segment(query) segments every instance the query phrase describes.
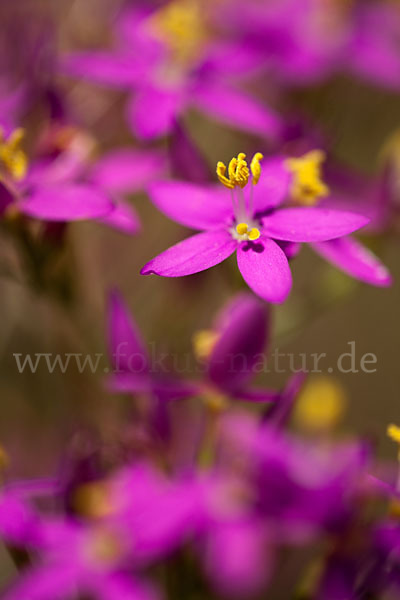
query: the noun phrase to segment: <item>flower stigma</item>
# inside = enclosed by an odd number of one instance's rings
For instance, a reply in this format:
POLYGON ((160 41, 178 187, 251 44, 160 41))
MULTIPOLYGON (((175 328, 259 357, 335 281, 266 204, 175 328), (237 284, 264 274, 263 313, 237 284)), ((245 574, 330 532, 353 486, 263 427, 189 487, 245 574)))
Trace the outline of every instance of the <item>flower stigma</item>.
POLYGON ((295 158, 290 158, 285 161, 285 166, 293 175, 293 179, 290 192, 291 197, 294 202, 301 205, 311 206, 316 204, 320 198, 326 197, 329 193, 329 187, 322 181, 321 170, 321 166, 325 159, 325 153, 320 150, 313 150, 301 157, 295 158))
POLYGON ((251 228, 246 224, 248 223, 239 223, 236 227, 236 232, 241 240, 248 240, 253 241, 257 240, 260 236, 261 235, 259 229, 255 227, 251 227, 251 228))
POLYGON ((0 128, 0 164, 15 180, 20 181, 25 177, 27 171, 28 161, 25 153, 20 146, 25 133, 24 129, 20 128, 16 129, 6 138, 4 130, 0 128))
POLYGON ((261 153, 257 152, 253 157, 250 163, 250 169, 246 160, 246 154, 240 153, 229 162, 228 167, 221 160, 217 164, 216 171, 219 181, 226 187, 231 190, 232 196, 232 201, 236 224, 230 231, 233 237, 239 241, 255 241, 261 236, 260 231, 254 222, 254 211, 253 186, 258 183, 261 175, 261 166, 260 161, 264 158, 261 153), (244 189, 248 184, 251 178, 251 190, 247 196, 244 195, 244 189))

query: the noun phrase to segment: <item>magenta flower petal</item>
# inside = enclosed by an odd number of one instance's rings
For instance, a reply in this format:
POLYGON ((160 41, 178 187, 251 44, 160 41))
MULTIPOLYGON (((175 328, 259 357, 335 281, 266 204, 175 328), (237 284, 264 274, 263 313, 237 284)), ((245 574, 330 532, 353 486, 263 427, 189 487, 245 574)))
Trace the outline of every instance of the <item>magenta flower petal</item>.
POLYGON ((254 208, 255 212, 262 212, 266 210, 274 208, 280 205, 287 197, 292 178, 292 176, 284 165, 284 161, 280 158, 268 158, 261 161, 262 169, 262 175, 258 183, 254 188, 254 208))
POLYGON ((208 85, 195 90, 192 100, 196 107, 221 121, 226 123, 231 126, 251 132, 261 136, 265 135, 274 138, 279 137, 281 132, 282 124, 280 117, 273 111, 250 96, 226 86, 222 87, 208 85))
POLYGON ((197 234, 182 241, 171 247, 161 254, 156 257, 144 266, 141 271, 142 275, 154 274, 167 277, 178 277, 193 274, 205 270, 218 264, 227 258, 234 252, 237 247, 237 243, 226 230, 215 230, 197 234))
POLYGON ((117 201, 113 210, 108 215, 98 220, 100 222, 117 230, 130 235, 137 233, 140 229, 140 221, 132 205, 122 200, 117 201))
POLYGON ((108 312, 108 334, 109 354, 116 371, 137 375, 148 374, 149 364, 146 348, 136 324, 130 314, 121 296, 118 291, 115 290, 110 294, 108 312))
POLYGON ((0 182, 0 215, 3 216, 6 210, 14 201, 14 197, 11 191, 4 183, 0 182))
POLYGON ((280 393, 268 388, 254 387, 248 387, 250 388, 239 389, 234 393, 234 397, 238 400, 254 403, 274 403, 280 400, 280 393))
POLYGON ((67 184, 63 184, 38 188, 29 196, 20 203, 20 208, 23 213, 31 217, 51 221, 72 221, 99 218, 108 214, 113 210, 114 206, 110 198, 101 191, 93 186, 84 184, 67 184))
POLYGON ((83 583, 84 590, 90 593, 92 597, 101 600, 160 600, 160 596, 152 586, 137 579, 120 573, 112 573, 110 574, 102 573, 95 578, 91 572, 83 583))
POLYGON ((171 172, 173 177, 194 183, 198 183, 202 185, 210 179, 210 170, 206 160, 202 153, 186 130, 186 127, 175 120, 169 141, 169 148, 171 172))
POLYGON ((199 186, 195 184, 183 182, 156 182, 149 187, 149 194, 152 201, 162 212, 175 221, 181 224, 194 229, 206 229, 214 227, 220 227, 223 222, 228 222, 231 217, 233 221, 233 212, 231 198, 227 190, 221 186, 199 186))
POLYGON ((344 237, 339 239, 312 244, 313 248, 324 258, 353 277, 370 284, 383 287, 391 285, 392 279, 388 270, 372 252, 356 240, 350 237, 344 237))
POLYGON ((100 186, 110 191, 132 193, 142 189, 150 181, 160 177, 165 167, 165 161, 162 155, 154 151, 137 150, 133 150, 129 148, 122 148, 111 152, 104 155, 101 159, 97 161, 91 173, 91 179, 100 186))
POLYGON ((206 557, 206 567, 217 589, 226 597, 254 597, 267 583, 271 573, 271 558, 267 536, 262 524, 253 519, 245 522, 227 522, 214 529, 208 542, 206 557))
POLYGON ((242 243, 238 250, 237 257, 239 269, 244 279, 251 289, 258 295, 267 301, 274 303, 280 303, 284 301, 288 295, 290 291, 292 283, 292 279, 288 261, 285 254, 281 248, 272 240, 266 238, 260 240, 255 243, 242 243))
POLYGON ((144 374, 137 374, 126 372, 112 374, 112 375, 106 378, 105 383, 106 389, 114 393, 131 394, 139 393, 142 394, 152 394, 152 381, 150 375, 144 374))
POLYGON ((307 207, 297 207, 279 210, 268 216, 263 219, 263 229, 265 234, 275 239, 279 240, 297 242, 314 242, 330 240, 344 236, 364 226, 369 222, 368 218, 355 213, 321 208, 307 207))
POLYGON ((149 86, 139 90, 128 102, 127 107, 127 119, 134 133, 141 139, 151 139, 161 136, 166 135, 172 128, 175 117, 180 111, 183 101, 183 96, 175 90, 165 90, 158 88, 149 86))
POLYGON ((52 600, 61 599, 60 590, 63 590, 63 594, 68 596, 74 593, 77 583, 76 570, 63 564, 59 565, 57 564, 48 569, 45 565, 28 570, 17 581, 3 596, 3 600, 21 600, 21 598, 28 598, 31 600, 52 600))
POLYGON ((143 66, 135 64, 133 56, 127 55, 119 55, 113 52, 99 51, 95 52, 86 52, 74 54, 67 57, 62 61, 62 69, 70 74, 87 78, 97 83, 119 87, 131 86, 140 81, 143 74, 143 66))
POLYGON ((265 304, 251 294, 245 293, 237 296, 225 307, 218 319, 219 323, 217 328, 218 338, 208 359, 207 375, 214 385, 229 393, 237 391, 239 396, 243 385, 253 374, 253 369, 267 342, 269 330, 269 320, 265 304))

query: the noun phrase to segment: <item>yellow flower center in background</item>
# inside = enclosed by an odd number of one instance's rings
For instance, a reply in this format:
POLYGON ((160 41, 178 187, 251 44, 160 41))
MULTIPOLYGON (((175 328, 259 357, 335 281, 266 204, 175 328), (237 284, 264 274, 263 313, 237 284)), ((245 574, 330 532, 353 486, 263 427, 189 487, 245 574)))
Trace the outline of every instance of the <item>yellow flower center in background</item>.
POLYGON ((325 158, 324 152, 320 150, 315 150, 309 152, 303 156, 298 158, 291 158, 286 160, 285 165, 289 171, 293 174, 293 180, 290 192, 292 198, 296 203, 304 205, 315 205, 319 199, 329 194, 329 187, 322 181, 321 174, 321 166, 325 158))
POLYGON ((20 181, 25 177, 27 170, 28 163, 26 155, 20 147, 25 131, 21 128, 15 129, 6 140, 6 138, 3 130, 0 127, 0 164, 15 180, 20 181))
POLYGON ((201 360, 206 359, 210 356, 219 337, 219 334, 215 331, 211 329, 198 330, 200 331, 195 332, 192 338, 193 349, 196 357, 201 360))
POLYGON ((328 430, 334 428, 342 418, 346 404, 346 398, 344 390, 337 380, 327 377, 319 377, 310 380, 301 393, 296 404, 294 414, 295 422, 303 429, 314 431, 328 430))
POLYGON ((205 19, 205 11, 202 9, 200 0, 174 0, 158 11, 150 18, 150 24, 155 35, 169 47, 173 59, 181 63, 189 63, 199 55, 207 35, 205 19))

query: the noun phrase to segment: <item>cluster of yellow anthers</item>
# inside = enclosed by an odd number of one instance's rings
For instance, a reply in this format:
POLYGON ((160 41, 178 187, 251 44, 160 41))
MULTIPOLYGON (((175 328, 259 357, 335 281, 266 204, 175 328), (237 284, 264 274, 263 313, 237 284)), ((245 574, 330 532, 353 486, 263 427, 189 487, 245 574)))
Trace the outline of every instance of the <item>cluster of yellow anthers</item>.
POLYGON ((329 187, 321 180, 321 166, 325 158, 325 153, 320 150, 313 150, 301 157, 297 158, 291 158, 286 160, 285 164, 287 168, 294 176, 291 188, 291 198, 297 203, 305 205, 313 205, 321 198, 329 195, 329 187))
POLYGON ((3 166, 8 173, 16 180, 20 180, 25 177, 27 169, 27 159, 26 155, 20 146, 25 133, 22 128, 17 128, 6 138, 3 130, 0 127, 0 166, 3 166))
MULTIPOLYGON (((249 169, 245 153, 239 153, 237 157, 232 158, 227 168, 223 162, 219 161, 217 164, 216 172, 220 182, 229 189, 233 190, 237 187, 243 189, 249 181, 250 175, 250 171, 252 176, 252 182, 255 186, 260 179, 261 171, 260 161, 264 158, 262 154, 258 152, 254 156, 251 161, 249 169)), ((255 227, 250 227, 246 222, 241 222, 236 225, 236 233, 240 241, 248 240, 252 241, 257 240, 260 236, 260 231, 255 227)))
POLYGON ((253 184, 257 184, 261 174, 261 167, 260 162, 263 158, 262 154, 258 152, 254 156, 250 164, 250 171, 244 153, 239 153, 237 157, 232 158, 228 166, 228 177, 226 176, 227 168, 223 162, 218 161, 216 171, 220 182, 228 188, 233 189, 237 186, 243 189, 248 183, 251 169, 253 184))
POLYGON ((189 61, 197 55, 203 43, 206 36, 206 30, 204 20, 204 8, 202 11, 199 0, 174 0, 158 11, 151 17, 150 23, 157 37, 168 45, 174 58, 181 62, 189 61))

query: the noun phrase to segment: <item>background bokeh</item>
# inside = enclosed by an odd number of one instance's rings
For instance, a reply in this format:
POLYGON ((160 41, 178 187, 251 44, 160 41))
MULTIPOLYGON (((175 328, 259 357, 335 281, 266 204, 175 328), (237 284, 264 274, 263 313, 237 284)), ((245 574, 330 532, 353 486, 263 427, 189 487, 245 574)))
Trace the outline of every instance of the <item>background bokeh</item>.
MULTIPOLYGON (((105 335, 105 299, 110 287, 117 286, 122 292, 147 341, 161 352, 189 354, 194 331, 209 326, 215 312, 232 293, 243 285, 232 260, 205 273, 181 279, 141 277, 138 272, 145 262, 186 234, 185 230, 159 213, 142 193, 131 197, 144 226, 141 234, 130 237, 90 222, 69 225, 67 246, 55 270, 70 269, 75 279, 74 298, 67 306, 31 287, 25 278, 16 246, 7 234, 0 236, 0 442, 11 458, 10 471, 13 477, 47 476, 57 469, 63 449, 79 428, 97 431, 111 445, 129 414, 130 398, 107 394, 102 383, 107 365, 105 335), (18 372, 13 353, 105 353, 96 376, 69 368, 65 375, 57 371, 50 375, 43 366, 35 374, 18 372)), ((394 450, 384 435, 387 422, 399 421, 400 373, 400 341, 399 328, 400 282, 399 238, 389 234, 384 241, 365 237, 393 274, 395 284, 388 289, 375 288, 352 281, 305 248, 297 260, 291 297, 284 306, 272 308, 273 320, 270 352, 276 348, 285 353, 328 353, 323 366, 333 365, 340 354, 348 351, 348 343, 355 340, 357 357, 373 352, 378 359, 376 373, 333 373, 342 383, 348 395, 348 409, 342 430, 366 434, 376 441, 379 455, 391 456, 394 450)), ((291 92, 280 110, 289 112, 293 107, 319 125, 331 140, 333 157, 368 175, 377 172, 381 149, 388 136, 400 126, 400 95, 383 91, 350 78, 340 77, 318 86, 291 92)), ((41 28, 54 27, 48 41, 50 55, 72 49, 102 46, 110 40, 109 24, 122 1, 111 0, 19 0, 15 3, 3 2, 0 7, 1 35, 10 53, 24 53, 24 40, 17 26, 21 13, 29 12, 41 28)), ((95 136, 101 150, 120 145, 136 145, 123 119, 123 94, 57 75, 56 80, 76 114, 77 123, 95 136)), ((227 160, 239 151, 263 150, 261 141, 230 130, 196 113, 189 113, 185 119, 187 130, 204 155, 212 173, 216 160, 227 160)), ((260 383, 282 386, 287 374, 271 373, 260 376, 260 383)), ((40 122, 41 115, 39 106, 27 118, 28 141, 40 122)), ((0 557, 0 573, 6 577, 9 559, 0 557)), ((261 96, 269 81, 258 81, 261 96)), ((159 144, 167 149, 168 141, 159 144)))

